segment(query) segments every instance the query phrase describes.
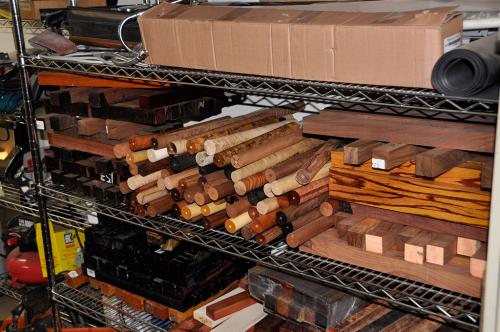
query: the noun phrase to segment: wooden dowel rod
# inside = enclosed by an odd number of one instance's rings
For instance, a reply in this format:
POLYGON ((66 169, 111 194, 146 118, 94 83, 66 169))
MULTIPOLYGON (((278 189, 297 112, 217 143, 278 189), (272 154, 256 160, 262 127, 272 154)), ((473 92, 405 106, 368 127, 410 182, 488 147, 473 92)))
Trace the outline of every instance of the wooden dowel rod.
POLYGON ((233 218, 241 214, 246 211, 247 211, 250 206, 250 204, 247 198, 248 197, 243 197, 231 204, 227 204, 226 208, 226 212, 229 217, 233 218))
POLYGON ((278 179, 284 177, 293 173, 297 171, 307 159, 309 159, 319 148, 315 148, 310 150, 293 157, 281 162, 274 166, 266 169, 265 174, 267 181, 270 182, 276 181, 278 179))
POLYGON ((221 179, 225 179, 226 178, 223 170, 220 170, 215 172, 203 175, 204 176, 200 177, 199 182, 200 185, 205 185, 205 183, 209 182, 213 182, 221 179))
POLYGON ((250 191, 258 188, 264 186, 267 182, 264 171, 260 172, 252 175, 242 179, 241 180, 234 183, 234 187, 237 194, 240 195, 244 195, 248 193, 250 191))
MULTIPOLYGON (((169 155, 168 150, 164 148, 162 149, 155 150, 153 149, 148 149, 147 152, 147 157, 150 162, 157 162, 161 160, 165 160, 169 155)), ((169 161, 169 166, 170 164, 170 159, 169 161)))
POLYGON ((199 184, 199 178, 202 177, 198 174, 195 174, 188 176, 180 180, 179 179, 178 186, 185 188, 191 186, 195 184, 199 184))
POLYGON ((208 155, 214 155, 219 152, 235 146, 241 143, 252 139, 286 125, 292 123, 296 123, 296 120, 288 120, 275 123, 271 123, 266 125, 257 127, 232 134, 211 139, 207 139, 204 143, 204 148, 208 155))
POLYGON ((180 138, 190 137, 191 136, 208 131, 223 125, 229 120, 232 121, 236 121, 228 117, 224 117, 204 122, 191 126, 176 130, 168 133, 160 134, 156 137, 151 140, 152 145, 154 149, 158 149, 167 148, 168 144, 173 140, 180 138))
POLYGON ((334 226, 335 226, 336 220, 335 216, 325 217, 323 216, 307 224, 302 227, 295 230, 286 236, 286 241, 289 247, 296 248, 313 237, 321 233, 334 226))
POLYGON ((273 146, 277 145, 276 150, 273 152, 298 142, 303 137, 299 125, 296 123, 289 123, 270 132, 254 138, 254 139, 243 142, 235 146, 220 152, 214 155, 214 163, 219 167, 223 167, 229 165, 233 156, 241 154, 255 147, 260 146, 260 147, 267 146, 270 142, 273 146))
POLYGON ((162 189, 157 186, 152 186, 152 187, 141 191, 136 193, 135 198, 139 204, 145 204, 143 201, 144 196, 147 195, 155 193, 161 191, 163 191, 163 189, 162 189))
POLYGON ((141 135, 133 136, 129 138, 129 147, 131 151, 137 151, 150 149, 152 147, 151 143, 151 139, 157 136, 157 134, 149 134, 147 135, 141 135))
POLYGON ((170 190, 178 186, 178 182, 182 179, 189 176, 197 174, 199 174, 198 169, 197 167, 193 167, 195 168, 188 169, 176 174, 170 175, 166 177, 161 179, 162 180, 157 182, 159 186, 163 186, 167 189, 170 190))
POLYGON ((266 197, 271 198, 275 197, 275 196, 272 190, 272 186, 271 183, 266 183, 263 187, 262 186, 264 193, 266 197))
POLYGON ((257 242, 262 245, 267 244, 274 240, 278 238, 282 235, 282 231, 279 226, 274 226, 262 233, 256 235, 255 237, 257 242))
POLYGON ((138 167, 138 165, 134 163, 130 163, 132 164, 128 164, 129 168, 129 172, 132 176, 135 175, 139 174, 138 167))
POLYGON ((184 188, 180 187, 176 187, 171 190, 170 191, 172 198, 176 201, 180 201, 184 200, 184 188))
POLYGON ((166 190, 162 190, 146 195, 142 196, 142 200, 139 200, 139 203, 144 205, 149 203, 152 201, 165 196, 169 194, 168 193, 166 190))
MULTIPOLYGON (((156 162, 142 162, 138 164, 137 165, 138 169, 138 173, 143 176, 145 176, 149 174, 159 170, 168 169, 169 164, 169 160, 168 159, 164 159, 156 162)), ((162 175, 167 172, 163 172, 162 175)), ((169 172, 172 174, 174 173, 169 172)))
POLYGON ((328 186, 329 178, 325 176, 324 178, 314 181, 304 186, 295 189, 287 193, 289 200, 291 205, 298 205, 318 196, 328 191, 328 186))
POLYGON ((228 232, 233 234, 252 221, 249 215, 248 216, 248 212, 245 212, 240 215, 236 217, 228 219, 225 223, 225 227, 228 232))
POLYGON ((200 166, 206 166, 212 164, 214 159, 214 156, 212 156, 208 155, 205 151, 199 151, 195 156, 196 163, 200 166))
POLYGON ((126 159, 127 163, 131 164, 132 163, 137 163, 144 160, 147 160, 147 150, 142 150, 140 151, 132 152, 128 154, 127 153, 126 159))
POLYGON ((119 188, 120 192, 125 195, 131 192, 133 191, 131 190, 126 181, 122 181, 121 183, 120 181, 119 188))
POLYGON ((180 154, 187 153, 187 149, 186 147, 187 143, 186 139, 181 138, 172 141, 168 143, 167 147, 168 153, 172 155, 176 155, 180 154))
POLYGON ((192 220, 192 219, 201 215, 201 207, 194 203, 192 203, 182 207, 180 210, 182 217, 187 220, 192 220))
POLYGON ((150 183, 155 182, 159 179, 161 178, 162 171, 157 171, 155 172, 150 174, 146 176, 136 175, 131 177, 127 179, 127 183, 130 189, 133 190, 150 183))
POLYGON ((259 145, 253 147, 247 150, 236 154, 231 157, 231 164, 236 168, 240 168, 250 164, 259 160, 269 155, 277 152, 297 143, 302 140, 302 136, 300 132, 287 136, 273 139, 271 144, 267 144, 263 143, 259 145))
POLYGON ((257 203, 256 207, 257 211, 261 214, 266 214, 281 207, 286 207, 290 204, 289 203, 288 197, 284 196, 279 196, 281 197, 277 197, 267 198, 257 203))
POLYGON ((221 211, 214 214, 206 216, 205 217, 202 221, 202 226, 205 228, 213 229, 218 228, 223 226, 227 219, 227 214, 223 211, 221 211))
POLYGON ((250 191, 247 195, 248 200, 250 204, 251 205, 255 205, 260 201, 266 198, 267 197, 264 192, 263 188, 257 188, 257 189, 250 191))
POLYGON ((174 202, 170 195, 167 194, 167 195, 157 199, 150 202, 149 203, 146 212, 148 216, 153 217, 154 217, 171 210, 173 208, 174 202))
POLYGON ((219 168, 213 164, 209 164, 204 166, 199 166, 199 172, 201 175, 205 175, 216 172, 217 171, 221 169, 219 168))
POLYGON ((319 218, 322 217, 320 210, 316 208, 301 216, 291 221, 286 220, 288 221, 286 223, 282 225, 277 225, 282 228, 283 234, 286 235, 290 233, 319 218))
POLYGON ((195 202, 195 197, 196 193, 203 191, 203 188, 196 183, 192 185, 187 187, 181 187, 179 188, 183 188, 184 192, 183 195, 184 199, 186 202, 191 204, 191 203, 195 202))
POLYGON ((256 207, 255 206, 251 206, 248 208, 248 212, 252 220, 255 219, 261 215, 258 211, 256 207))
POLYGON ((196 203, 197 204, 201 206, 209 203, 212 201, 208 195, 208 194, 203 190, 198 192, 194 194, 194 200, 196 203))
POLYGON ((308 138, 277 152, 271 154, 251 164, 247 165, 232 172, 231 179, 235 182, 240 180, 248 176, 255 174, 259 172, 264 171, 268 168, 273 166, 280 162, 306 151, 314 148, 320 145, 322 141, 315 139, 310 139, 308 138))
POLYGON ((252 228, 255 233, 261 233, 270 228, 276 225, 276 213, 281 210, 277 209, 270 212, 266 214, 260 216, 252 221, 251 226, 252 224, 252 228))
POLYGON ((245 240, 249 240, 255 237, 255 233, 253 231, 251 227, 251 224, 248 224, 243 227, 242 227, 240 231, 241 235, 245 240))
POLYGON ((206 216, 217 213, 221 211, 225 211, 226 206, 226 202, 224 201, 222 202, 212 202, 202 206, 201 209, 203 215, 206 216))
POLYGON ((321 146, 310 159, 306 161, 296 173, 296 179, 299 184, 304 185, 310 183, 313 179, 324 166, 330 162, 331 158, 331 153, 340 143, 340 141, 335 139, 330 139, 321 146))
POLYGON ((286 207, 277 213, 277 221, 278 225, 283 225, 287 222, 289 222, 305 214, 310 211, 319 207, 322 202, 328 199, 328 192, 321 195, 302 204, 297 206, 293 205, 286 207))
POLYGON ((320 211, 323 216, 330 216, 334 214, 339 210, 340 210, 340 202, 336 200, 332 199, 328 199, 328 200, 321 203, 320 206, 320 211))
MULTIPOLYGON (((298 188, 303 186, 297 182, 296 178, 296 174, 292 174, 272 182, 271 184, 272 188, 272 192, 276 195, 282 195, 290 191, 298 188)), ((314 177, 313 180, 314 181, 327 177, 328 177, 329 173, 330 166, 329 164, 325 164, 314 177)))
POLYGON ((232 182, 228 180, 215 185, 213 185, 205 184, 205 190, 211 199, 214 201, 218 200, 234 193, 234 186, 232 182))
POLYGON ((183 155, 178 155, 171 157, 170 162, 170 168, 173 172, 178 173, 190 168, 197 166, 196 161, 194 156, 187 154, 181 154, 183 155))

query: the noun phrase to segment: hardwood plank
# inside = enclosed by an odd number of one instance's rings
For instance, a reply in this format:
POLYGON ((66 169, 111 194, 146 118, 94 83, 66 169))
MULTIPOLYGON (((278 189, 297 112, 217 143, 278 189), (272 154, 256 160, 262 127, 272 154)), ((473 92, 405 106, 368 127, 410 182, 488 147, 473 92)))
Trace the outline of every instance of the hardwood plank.
POLYGON ((132 88, 143 88, 152 89, 163 88, 169 85, 169 84, 154 82, 146 82, 138 80, 111 78, 107 79, 107 78, 96 77, 88 75, 84 75, 50 71, 41 71, 37 73, 39 86, 70 86, 93 87, 110 87, 115 88, 119 87, 132 88))
POLYGON ((404 260, 408 262, 419 264, 423 264, 425 261, 426 253, 426 249, 427 245, 431 242, 432 238, 432 232, 422 231, 414 237, 410 239, 405 243, 404 250, 404 260))
POLYGON ((457 241, 457 254, 459 255, 463 255, 468 257, 472 257, 481 247, 482 246, 482 242, 478 240, 458 236, 457 241))
POLYGON ((354 313, 348 317, 345 321, 338 326, 336 328, 334 331, 341 332, 347 332, 358 331, 363 328, 370 325, 370 324, 391 311, 391 309, 377 304, 372 303, 359 311, 354 313))
POLYGON ((365 139, 397 143, 418 145, 490 153, 494 153, 495 127, 489 124, 461 123, 447 121, 412 118, 388 115, 329 110, 325 110, 316 115, 311 115, 304 118, 303 132, 307 134, 323 135, 328 136, 361 139, 365 139))
POLYGON ((394 211, 373 207, 355 203, 351 203, 350 205, 354 215, 361 217, 373 217, 379 219, 401 224, 403 225, 416 227, 423 230, 445 233, 452 235, 465 237, 470 239, 482 241, 487 241, 488 235, 488 228, 482 228, 440 220, 432 218, 394 211))
MULTIPOLYGON (((482 161, 474 156, 468 161, 463 163, 458 166, 453 168, 434 178, 433 181, 440 183, 454 185, 462 187, 481 189, 481 169, 482 161)), ((356 170, 369 172, 378 174, 391 175, 409 178, 417 178, 416 173, 416 167, 415 162, 412 161, 406 162, 397 167, 387 171, 374 169, 373 168, 370 160, 357 166, 343 164, 344 154, 343 149, 338 149, 332 153, 332 168, 356 170)))
POLYGON ((430 263, 441 265, 445 265, 450 259, 456 255, 457 251, 457 237, 445 234, 434 233, 432 236, 432 240, 427 244, 426 249, 426 261, 430 263))
POLYGON ((243 309, 257 302, 251 298, 249 292, 245 291, 234 295, 230 297, 207 306, 206 309, 207 316, 213 320, 217 320, 223 317, 230 315, 243 309))
POLYGON ((377 169, 385 170, 389 170, 394 168, 408 161, 414 160, 416 155, 425 149, 412 145, 403 144, 397 143, 388 143, 377 147, 373 149, 372 154, 372 168, 377 169))
POLYGON ((393 274, 402 277, 458 292, 479 298, 481 294, 481 280, 470 275, 468 269, 468 259, 460 256, 454 257, 450 263, 445 266, 440 266, 426 263, 422 264, 414 264, 403 260, 400 254, 396 252, 390 252, 385 255, 381 255, 364 251, 356 247, 348 246, 346 241, 339 238, 336 229, 330 229, 314 237, 307 243, 301 246, 300 250, 325 257, 383 272, 393 274))
POLYGON ((373 149, 374 149, 384 144, 383 143, 376 141, 361 139, 362 140, 357 140, 345 146, 344 147, 344 163, 352 165, 359 165, 371 159, 373 149))
POLYGON ((489 220, 490 193, 473 189, 441 184, 425 179, 408 178, 342 169, 332 169, 330 177, 330 197, 340 200, 401 212, 482 227, 487 227, 489 220))
POLYGON ((346 238, 348 244, 365 250, 365 236, 366 232, 372 229, 380 224, 380 220, 372 218, 364 218, 364 219, 347 229, 346 238))
POLYGON ((366 232, 365 237, 365 243, 366 251, 382 254, 395 244, 397 236, 400 232, 405 226, 399 224, 388 222, 383 222, 381 221, 378 225, 371 229, 366 232))
POLYGON ((113 145, 101 142, 94 140, 90 140, 79 137, 68 135, 58 132, 48 132, 48 139, 50 144, 56 146, 65 148, 72 149, 97 155, 109 158, 114 158, 113 149, 113 145))
POLYGON ((435 148, 418 154, 415 159, 416 169, 416 175, 425 177, 434 178, 454 167, 459 165, 465 161, 468 155, 466 152, 460 150, 440 148, 435 148))
POLYGON ((484 276, 486 265, 487 251, 487 247, 488 246, 484 245, 470 258, 470 274, 475 277, 480 278, 484 278, 484 276))

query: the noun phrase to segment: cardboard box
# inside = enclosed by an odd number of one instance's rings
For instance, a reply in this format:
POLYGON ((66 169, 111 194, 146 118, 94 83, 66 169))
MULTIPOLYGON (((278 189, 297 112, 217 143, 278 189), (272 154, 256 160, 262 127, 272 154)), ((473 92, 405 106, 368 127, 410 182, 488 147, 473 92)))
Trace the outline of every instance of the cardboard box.
MULTIPOLYGON (((65 8, 69 5, 69 0, 21 0, 20 3, 21 15, 22 19, 31 19, 40 20, 40 9, 52 9, 65 8)), ((106 0, 78 0, 78 7, 101 7, 106 6, 106 0)))
POLYGON ((324 81, 431 88, 431 69, 443 51, 460 45, 463 18, 450 7, 406 12, 384 13, 364 13, 296 10, 291 9, 200 6, 193 7, 163 3, 148 10, 138 20, 144 45, 149 55, 148 60, 150 64, 289 78, 324 81))

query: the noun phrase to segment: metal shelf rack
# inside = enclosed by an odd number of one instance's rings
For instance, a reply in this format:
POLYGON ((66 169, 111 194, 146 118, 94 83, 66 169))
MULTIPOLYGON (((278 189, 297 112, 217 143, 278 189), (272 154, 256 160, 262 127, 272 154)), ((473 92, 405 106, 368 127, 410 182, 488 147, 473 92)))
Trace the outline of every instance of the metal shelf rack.
MULTIPOLYGON (((44 182, 34 115, 32 92, 29 83, 29 71, 51 70, 126 80, 179 84, 220 89, 258 98, 275 98, 329 104, 341 109, 377 113, 384 113, 461 121, 476 121, 496 123, 498 101, 481 99, 469 99, 444 96, 432 90, 299 80, 189 69, 149 66, 142 63, 127 67, 105 64, 85 63, 40 55, 34 56, 26 54, 23 32, 24 23, 20 19, 18 0, 10 0, 14 35, 18 56, 24 100, 24 109, 33 159, 35 187, 33 193, 35 204, 28 207, 41 218, 49 277, 48 285, 51 290, 53 305, 52 309, 56 332, 60 331, 58 304, 72 308, 107 325, 111 321, 103 315, 107 307, 121 314, 116 319, 116 328, 122 330, 144 331, 140 317, 130 316, 134 326, 124 326, 122 314, 114 303, 106 302, 93 290, 76 290, 55 281, 48 227, 49 219, 56 223, 70 227, 84 229, 89 226, 89 213, 97 213, 223 252, 313 280, 419 314, 434 316, 461 327, 477 329, 480 323, 481 303, 479 299, 360 267, 291 250, 282 244, 264 246, 221 231, 205 229, 199 226, 166 216, 153 218, 139 217, 128 212, 125 207, 104 202, 97 202, 78 196, 64 189, 44 182)), ((0 205, 18 209, 27 209, 25 205, 12 193, 0 198, 0 205)), ((151 330, 158 331, 156 326, 151 330)))
POLYGON ((448 322, 473 329, 479 326, 480 300, 475 298, 387 274, 313 255, 290 250, 284 245, 262 245, 222 231, 205 229, 201 226, 166 216, 151 218, 137 216, 127 211, 125 206, 115 205, 108 202, 99 203, 74 194, 63 188, 51 185, 44 185, 41 192, 49 201, 49 217, 53 222, 85 228, 89 225, 87 221, 87 214, 94 212, 170 236, 197 244, 290 273, 298 275, 365 297, 377 300, 413 312, 438 317, 448 322))
POLYGON ((38 211, 38 207, 35 201, 32 196, 32 193, 22 193, 21 190, 10 184, 4 182, 0 182, 0 207, 2 207, 37 217, 39 216, 38 211))
POLYGON ((0 294, 2 294, 12 298, 15 300, 20 302, 22 297, 22 291, 13 287, 7 273, 5 273, 0 275, 0 294))
POLYGON ((497 116, 498 102, 494 100, 476 99, 470 99, 444 96, 433 90, 425 89, 388 87, 300 80, 237 74, 188 69, 140 65, 125 67, 101 64, 91 64, 68 60, 63 60, 40 56, 25 56, 24 60, 27 67, 35 69, 52 70, 128 80, 132 79, 148 82, 172 83, 222 89, 240 93, 331 104, 346 110, 352 109, 369 112, 389 112, 400 115, 415 114, 431 118, 444 118, 452 120, 469 121, 479 121, 487 119, 495 120, 497 116))
POLYGON ((160 325, 158 320, 147 314, 132 309, 121 302, 118 298, 103 296, 100 291, 91 288, 87 286, 78 289, 72 288, 63 283, 57 283, 53 289, 53 299, 61 305, 69 308, 104 325, 109 326, 122 331, 143 332, 163 332, 168 330, 160 325))

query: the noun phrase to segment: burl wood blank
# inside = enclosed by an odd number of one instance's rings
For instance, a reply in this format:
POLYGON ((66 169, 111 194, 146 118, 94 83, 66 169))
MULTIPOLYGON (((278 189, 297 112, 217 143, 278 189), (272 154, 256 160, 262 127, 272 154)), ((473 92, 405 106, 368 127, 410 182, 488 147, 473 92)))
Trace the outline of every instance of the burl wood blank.
POLYGON ((404 227, 403 225, 393 223, 389 222, 382 222, 365 233, 365 239, 366 251, 382 254, 391 248, 395 244, 397 236, 404 227))
POLYGON ((383 145, 383 143, 376 141, 363 139, 352 142, 344 147, 344 163, 352 165, 359 165, 365 162, 371 158, 373 149, 383 145))
POLYGON ((426 249, 426 262, 441 265, 445 265, 450 259, 456 255, 457 249, 457 237, 451 235, 434 233, 433 232, 431 241, 427 244, 426 249))

